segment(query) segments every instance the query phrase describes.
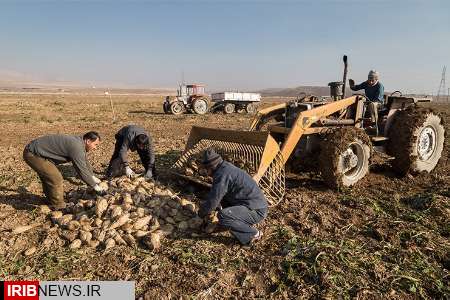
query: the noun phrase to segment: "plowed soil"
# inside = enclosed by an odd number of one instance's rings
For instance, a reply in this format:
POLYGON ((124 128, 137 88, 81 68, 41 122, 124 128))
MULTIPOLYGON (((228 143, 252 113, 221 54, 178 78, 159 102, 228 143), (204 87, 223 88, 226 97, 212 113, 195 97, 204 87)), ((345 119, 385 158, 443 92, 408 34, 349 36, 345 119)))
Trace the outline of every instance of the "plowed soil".
MULTIPOLYGON (((79 94, 65 95, 1 95, 0 99, 0 142, 0 280, 36 279, 48 280, 134 280, 136 284, 136 297, 148 299, 163 298, 291 298, 314 299, 320 298, 399 299, 441 299, 449 297, 450 241, 450 168, 449 155, 450 143, 447 137, 442 159, 434 173, 415 176, 397 177, 383 155, 376 155, 368 175, 356 187, 338 192, 328 189, 318 174, 289 175, 287 196, 279 205, 271 209, 268 218, 260 226, 264 233, 263 239, 249 249, 239 247, 227 233, 193 236, 186 234, 164 240, 161 249, 155 252, 121 246, 107 251, 86 248, 71 250, 57 243, 44 243, 51 222, 39 209, 43 195, 38 177, 22 160, 22 152, 25 145, 34 138, 51 133, 81 134, 89 130, 97 130, 103 136, 103 142, 98 150, 88 155, 97 174, 103 173, 113 151, 114 135, 123 125, 134 123, 144 126, 153 136, 157 153, 158 180, 193 201, 198 201, 205 192, 190 188, 182 188, 166 172, 183 149, 192 125, 222 128, 246 129, 252 118, 244 114, 220 114, 171 116, 162 113, 162 97, 138 95, 113 96, 117 120, 113 121, 109 98, 79 94), (17 225, 39 224, 25 233, 14 235, 10 231, 17 225), (27 257, 23 252, 33 246, 38 250, 27 257)), ((65 177, 65 192, 82 184, 69 164, 59 167, 65 177)), ((432 105, 445 117, 446 131, 450 132, 450 106, 432 105)), ((139 171, 138 157, 132 153, 132 167, 139 171)))

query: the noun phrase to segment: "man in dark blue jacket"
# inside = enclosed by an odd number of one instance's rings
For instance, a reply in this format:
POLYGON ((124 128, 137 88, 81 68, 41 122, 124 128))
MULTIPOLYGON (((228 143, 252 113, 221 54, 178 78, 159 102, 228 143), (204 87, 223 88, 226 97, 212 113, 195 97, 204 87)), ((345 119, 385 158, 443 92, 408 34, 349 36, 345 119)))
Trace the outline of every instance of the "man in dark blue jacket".
POLYGON ((252 226, 262 221, 267 216, 268 208, 268 204, 264 194, 250 175, 230 163, 223 160, 221 156, 212 149, 207 149, 204 154, 203 165, 208 171, 208 175, 213 176, 213 182, 212 187, 206 199, 201 206, 199 210, 199 216, 203 218, 207 216, 219 208, 218 214, 219 224, 230 230, 234 237, 236 237, 241 244, 248 245, 252 242, 261 238, 262 233, 252 226))
POLYGON ((142 127, 135 125, 128 125, 119 130, 115 136, 116 141, 115 148, 106 172, 106 177, 112 177, 122 175, 124 170, 127 176, 130 177, 134 176, 134 172, 130 167, 128 163, 127 153, 129 149, 132 152, 137 151, 145 170, 145 178, 152 178, 155 174, 155 158, 151 136, 142 127))
POLYGON ((376 70, 371 70, 368 75, 368 80, 356 86, 354 80, 349 79, 350 88, 354 91, 356 91, 364 89, 366 97, 368 98, 370 102, 368 106, 368 109, 371 116, 371 121, 376 125, 378 118, 378 112, 379 106, 383 104, 384 100, 384 88, 383 84, 379 80, 379 74, 376 70))

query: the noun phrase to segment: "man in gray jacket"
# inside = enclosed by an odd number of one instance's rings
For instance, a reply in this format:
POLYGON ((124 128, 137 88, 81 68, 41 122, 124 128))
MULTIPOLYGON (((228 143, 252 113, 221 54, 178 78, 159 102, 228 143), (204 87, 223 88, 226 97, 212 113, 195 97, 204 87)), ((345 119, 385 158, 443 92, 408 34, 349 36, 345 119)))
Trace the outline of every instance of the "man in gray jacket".
POLYGON ((30 142, 24 149, 23 157, 25 161, 38 175, 42 182, 44 192, 51 207, 55 209, 61 209, 65 208, 63 185, 63 178, 56 165, 64 163, 71 162, 82 180, 99 194, 105 194, 106 190, 99 185, 100 181, 93 173, 92 168, 88 161, 86 156, 87 152, 96 149, 100 142, 100 137, 98 133, 91 131, 82 136, 55 134, 57 135, 49 135, 38 138, 30 142))
POLYGON ((203 165, 207 170, 209 175, 213 177, 213 182, 212 187, 206 199, 201 206, 198 213, 199 217, 203 218, 218 209, 219 224, 230 230, 233 236, 237 238, 242 245, 248 245, 262 237, 262 233, 252 226, 262 221, 267 216, 268 208, 268 203, 263 193, 251 176, 244 171, 230 163, 223 160, 221 156, 212 149, 207 149, 204 154, 203 165))
POLYGON ((131 152, 137 151, 145 170, 145 178, 152 178, 155 174, 155 158, 151 136, 145 131, 145 129, 137 125, 129 125, 120 129, 115 136, 116 141, 115 148, 105 175, 108 177, 121 176, 124 172, 129 178, 135 175, 134 171, 129 167, 127 153, 129 149, 131 152))

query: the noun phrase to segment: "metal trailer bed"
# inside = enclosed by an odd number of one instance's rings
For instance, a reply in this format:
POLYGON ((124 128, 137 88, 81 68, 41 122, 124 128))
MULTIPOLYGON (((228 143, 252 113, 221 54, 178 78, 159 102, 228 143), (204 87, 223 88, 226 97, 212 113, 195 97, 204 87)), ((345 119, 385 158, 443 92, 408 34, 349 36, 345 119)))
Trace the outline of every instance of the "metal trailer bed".
POLYGON ((214 112, 222 111, 227 114, 235 112, 244 111, 251 114, 256 113, 257 107, 261 100, 261 95, 257 93, 226 92, 222 92, 218 93, 214 93, 210 96, 214 105, 210 110, 214 112))

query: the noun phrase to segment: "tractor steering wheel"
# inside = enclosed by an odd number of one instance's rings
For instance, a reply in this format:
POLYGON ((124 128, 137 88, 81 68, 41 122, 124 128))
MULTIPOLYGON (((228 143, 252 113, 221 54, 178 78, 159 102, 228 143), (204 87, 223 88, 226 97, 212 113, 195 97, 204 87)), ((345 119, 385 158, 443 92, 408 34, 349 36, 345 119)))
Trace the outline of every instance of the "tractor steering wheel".
POLYGON ((397 90, 397 91, 392 92, 390 95, 391 96, 396 95, 394 94, 399 94, 400 98, 402 96, 402 92, 397 90))

